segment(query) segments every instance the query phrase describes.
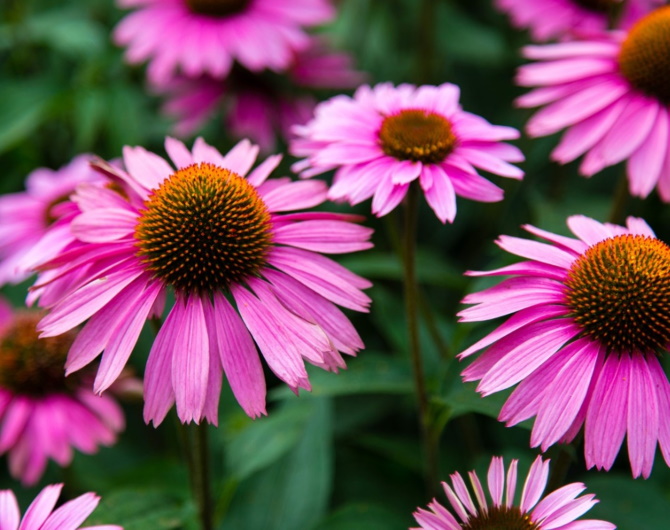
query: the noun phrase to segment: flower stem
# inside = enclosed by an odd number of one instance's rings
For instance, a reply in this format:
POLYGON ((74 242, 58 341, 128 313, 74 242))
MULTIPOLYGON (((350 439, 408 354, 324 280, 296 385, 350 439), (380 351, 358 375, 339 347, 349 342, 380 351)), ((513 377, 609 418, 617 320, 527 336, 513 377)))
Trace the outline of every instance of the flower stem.
POLYGON ((629 198, 627 174, 626 174, 625 168, 618 182, 611 210, 609 216, 609 222, 613 223, 620 224, 624 221, 625 213, 629 198))
POLYGON ((411 183, 405 201, 405 215, 403 231, 404 292, 405 296, 406 318, 408 329, 409 346, 412 363, 414 383, 419 411, 420 426, 424 452, 424 475, 428 493, 433 494, 437 488, 438 460, 438 437, 432 435, 430 410, 428 394, 426 386, 420 345, 418 311, 418 289, 416 277, 416 239, 419 195, 417 183, 411 183))
POLYGON ((193 464, 192 471, 193 491, 198 507, 200 521, 202 530, 213 530, 213 509, 209 470, 208 427, 207 422, 202 424, 193 426, 191 439, 193 450, 193 464))
POLYGON ((423 84, 430 83, 433 76, 435 40, 435 23, 436 19, 435 12, 435 0, 423 0, 421 6, 418 35, 419 39, 418 51, 419 55, 417 64, 418 68, 417 76, 419 84, 423 84))

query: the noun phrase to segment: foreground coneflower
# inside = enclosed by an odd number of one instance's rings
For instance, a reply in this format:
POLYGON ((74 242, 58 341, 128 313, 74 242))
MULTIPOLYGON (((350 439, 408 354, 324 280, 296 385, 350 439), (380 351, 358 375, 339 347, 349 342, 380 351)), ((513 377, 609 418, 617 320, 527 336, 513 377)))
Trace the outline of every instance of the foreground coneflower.
POLYGON ((54 509, 64 484, 54 484, 46 487, 41 491, 28 508, 22 518, 16 498, 13 492, 9 490, 0 490, 0 528, 6 530, 123 530, 122 526, 112 525, 81 526, 95 509, 101 499, 93 493, 87 493, 67 502, 55 510, 54 509))
POLYGON ((39 339, 35 328, 42 313, 23 311, 15 312, 4 302, 0 300, 0 453, 8 453, 10 474, 26 485, 32 485, 40 479, 50 458, 61 466, 69 465, 73 457, 73 448, 85 453, 94 453, 100 445, 112 445, 125 424, 123 411, 110 395, 97 396, 89 389, 90 383, 75 375, 65 379, 64 362, 75 335, 72 331, 58 337, 39 339))
POLYGON ((517 148, 500 141, 518 138, 519 134, 514 128, 492 125, 480 117, 463 111, 459 104, 459 88, 449 82, 439 86, 423 86, 401 85, 397 87, 384 83, 373 87, 361 86, 352 97, 338 96, 317 106, 314 119, 304 126, 293 128, 299 138, 292 143, 291 152, 297 157, 307 157, 293 166, 305 178, 336 169, 334 181, 329 193, 329 199, 346 201, 356 204, 372 197, 372 212, 379 216, 385 216, 401 202, 412 182, 417 181, 423 190, 428 203, 442 222, 452 222, 456 214, 456 195, 486 203, 502 200, 504 191, 479 175, 476 168, 506 177, 520 179, 524 175, 520 169, 508 163, 523 161, 523 156, 517 148))
POLYGON ((25 191, 3 195, 0 199, 0 284, 21 282, 31 275, 30 268, 35 262, 57 255, 71 240, 68 223, 77 208, 67 199, 79 183, 100 180, 100 176, 90 168, 89 162, 90 156, 80 155, 58 170, 39 168, 26 177, 25 191))
POLYGON ((557 442, 569 442, 584 426, 585 456, 588 467, 611 469, 625 436, 633 475, 648 477, 652 469, 657 441, 668 464, 670 459, 670 385, 658 358, 670 348, 670 247, 658 239, 643 219, 629 218, 625 227, 595 221, 582 215, 568 218, 568 226, 577 239, 558 235, 530 226, 523 227, 550 244, 502 235, 496 243, 502 248, 527 260, 490 272, 469 272, 473 276, 512 276, 494 287, 466 296, 463 303, 476 304, 458 314, 463 322, 482 321, 509 315, 513 315, 494 331, 459 355, 462 359, 488 346, 487 350, 462 373, 466 381, 480 380, 477 390, 486 396, 518 384, 501 410, 499 419, 513 425, 535 416, 530 445, 545 449, 557 442))
POLYGON ((127 198, 102 187, 81 187, 73 198, 83 212, 72 221, 72 231, 82 245, 52 261, 52 284, 66 282, 70 290, 38 326, 44 336, 56 336, 88 320, 71 348, 66 365, 68 374, 80 369, 104 351, 93 389, 100 393, 115 380, 126 363, 146 320, 162 313, 168 291, 174 293, 176 299, 152 346, 145 372, 145 420, 159 425, 174 402, 182 422, 207 420, 215 424, 223 371, 240 405, 253 418, 265 413, 265 380, 256 344, 273 372, 294 390, 310 388, 304 360, 331 371, 345 366, 340 352, 353 355, 363 344, 350 322, 336 305, 366 312, 370 300, 361 290, 371 284, 320 253, 346 253, 369 248, 370 229, 354 223, 356 216, 319 212, 289 212, 317 206, 325 200, 327 188, 323 181, 291 182, 289 178, 267 179, 282 157, 271 156, 250 173, 259 149, 244 140, 224 156, 199 138, 190 152, 179 140, 167 139, 165 147, 176 169, 160 157, 139 147, 124 149, 125 172, 99 162, 97 167, 113 178, 121 180, 129 190, 127 198))
POLYGON ((309 37, 303 28, 325 23, 335 15, 334 9, 328 0, 117 0, 120 7, 138 7, 139 9, 125 17, 114 31, 115 42, 128 47, 126 57, 132 64, 149 59, 148 76, 151 83, 162 83, 176 73, 180 72, 191 77, 207 74, 220 79, 226 78, 235 60, 251 71, 267 70, 284 71, 292 62, 294 53, 309 47, 309 37))
POLYGON ((544 46, 531 46, 524 49, 524 56, 542 61, 521 67, 516 80, 520 85, 541 87, 518 99, 517 103, 525 108, 546 105, 529 120, 526 131, 532 136, 550 135, 568 127, 558 147, 552 152, 552 159, 565 164, 585 154, 579 172, 585 176, 591 176, 606 167, 626 160, 630 193, 645 198, 656 187, 662 200, 670 203, 670 83, 670 5, 658 9, 640 20, 627 32, 616 31, 595 36, 589 39, 544 46))
POLYGON ((486 480, 492 502, 488 503, 482 484, 474 470, 468 473, 475 501, 471 495, 462 476, 458 472, 451 475, 451 487, 446 482, 442 484, 455 516, 436 500, 428 505, 430 511, 420 508, 413 515, 421 526, 419 530, 596 530, 611 530, 617 527, 611 523, 600 520, 576 520, 589 510, 598 502, 593 494, 579 496, 587 487, 581 483, 571 483, 556 490, 543 497, 548 477, 549 461, 544 461, 538 456, 532 465, 525 481, 518 505, 514 504, 517 481, 517 461, 513 459, 506 473, 502 457, 493 457, 486 480))
POLYGON ((608 29, 614 21, 619 28, 626 28, 655 7, 663 3, 664 0, 495 0, 496 7, 509 15, 513 25, 519 28, 528 29, 533 39, 541 41, 557 38, 564 38, 608 29))

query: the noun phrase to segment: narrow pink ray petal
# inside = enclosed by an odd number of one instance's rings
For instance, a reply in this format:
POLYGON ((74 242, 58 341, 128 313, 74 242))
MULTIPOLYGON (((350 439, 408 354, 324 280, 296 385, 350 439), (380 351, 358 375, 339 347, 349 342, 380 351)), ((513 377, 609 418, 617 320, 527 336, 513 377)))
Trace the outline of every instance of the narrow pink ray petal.
POLYGON ((87 493, 76 498, 66 503, 60 507, 49 516, 43 525, 39 530, 73 530, 79 527, 88 517, 99 503, 100 498, 96 495, 92 493, 87 493))
POLYGON ((253 187, 258 187, 264 183, 268 177, 276 168, 282 160, 282 155, 274 155, 267 158, 248 175, 247 180, 253 187))
POLYGON ((585 421, 585 458, 588 469, 594 466, 598 469, 609 470, 613 464, 626 432, 626 420, 628 413, 628 390, 631 367, 631 361, 628 353, 620 356, 610 354, 607 358, 597 381, 585 421))
MULTIPOLYGON (((636 479, 640 475, 647 479, 651 473, 657 444, 659 427, 659 410, 655 383, 648 366, 646 356, 636 352, 632 354, 628 394, 627 442, 629 456, 633 475, 636 479)), ((654 353, 647 356, 654 357, 654 353)))
MULTIPOLYGON (((0 490, 0 523, 2 530, 14 530, 18 529, 20 518, 20 514, 18 504, 15 496, 13 492, 9 490, 0 490)), ((33 530, 32 528, 25 530, 33 530)))
POLYGON ((464 480, 458 472, 450 475, 452 486, 460 501, 467 511, 473 516, 477 515, 477 510, 468 490, 464 480))
POLYGON ((445 163, 441 166, 450 180, 455 192, 458 196, 482 202, 496 202, 502 200, 504 194, 503 190, 486 179, 475 173, 470 173, 451 165, 445 163))
POLYGON ((576 256, 569 252, 560 249, 551 245, 539 242, 511 236, 501 235, 496 241, 497 245, 504 250, 519 256, 562 268, 569 269, 574 261, 576 256))
POLYGON ((344 253, 367 249, 372 247, 372 243, 368 241, 372 234, 373 230, 363 226, 339 220, 313 220, 280 226, 274 230, 274 241, 279 244, 284 244, 317 252, 332 253, 344 253))
POLYGON ((503 161, 499 158, 480 149, 470 148, 464 146, 459 149, 460 154, 474 166, 480 169, 502 176, 517 179, 523 178, 524 172, 517 167, 503 161))
MULTIPOLYGON (((241 175, 246 175, 253 165, 258 155, 259 150, 259 146, 253 144, 247 139, 243 139, 234 146, 223 158, 220 165, 241 175)), ((211 160, 204 160, 219 164, 219 157, 218 156, 211 160)))
POLYGON ((517 476, 518 460, 513 459, 510 464, 507 474, 507 486, 505 494, 505 505, 508 509, 513 505, 516 488, 517 476))
POLYGON ((615 235, 608 227, 592 219, 582 215, 575 215, 568 218, 567 223, 570 230, 580 239, 590 246, 594 245, 605 239, 609 238, 615 235))
POLYGON ((595 495, 591 494, 577 498, 576 497, 587 488, 582 483, 574 483, 562 487, 554 491, 540 501, 532 513, 532 519, 539 521, 543 521, 543 526, 550 530, 559 528, 579 517, 591 509, 598 502, 594 499, 595 495))
POLYGON ((456 196, 454 188, 449 178, 442 168, 438 165, 425 165, 422 170, 420 182, 425 194, 426 200, 433 211, 441 222, 453 222, 456 215, 456 196), (426 185, 430 181, 430 186, 426 185))
POLYGON ((534 261, 522 261, 497 269, 486 271, 467 271, 463 274, 467 276, 477 277, 496 276, 510 276, 515 275, 536 277, 552 279, 563 283, 567 277, 567 271, 562 268, 534 261))
POLYGON ((580 338, 562 349, 560 355, 565 357, 564 364, 546 390, 546 396, 554 396, 541 402, 531 434, 531 447, 535 447, 541 444, 544 451, 559 440, 570 427, 581 408, 592 382, 592 376, 599 358, 599 347, 586 338, 580 338))
POLYGON ((670 465, 670 383, 659 361, 655 356, 647 360, 649 371, 655 387, 657 400, 659 425, 658 430, 658 440, 666 464, 670 465))
POLYGON ((542 322, 527 326, 526 331, 530 336, 534 331, 537 335, 532 336, 524 343, 510 351, 505 358, 494 365, 491 369, 482 379, 478 386, 477 391, 486 395, 508 388, 522 380, 545 362, 552 356, 568 341, 578 334, 581 330, 571 321, 562 321, 548 323, 542 322))
MULTIPOLYGON (((461 520, 465 522, 468 520, 469 516, 463 504, 457 495, 446 482, 442 482, 443 489, 453 509, 461 520)), ((452 477, 453 480, 453 474, 452 477)))
POLYGON ((629 180, 629 188, 632 195, 644 198, 649 195, 658 181, 666 157, 669 150, 668 146, 669 142, 669 120, 667 114, 662 108, 658 113, 654 124, 651 128, 647 137, 628 160, 627 165, 629 180))
POLYGON ((209 338, 201 300, 199 296, 190 296, 187 300, 178 296, 174 308, 176 324, 178 331, 173 348, 172 365, 172 384, 175 394, 175 399, 178 416, 183 423, 192 421, 199 423, 202 418, 207 390, 209 362, 209 338))
POLYGON ((238 314, 223 295, 215 294, 213 301, 213 306, 206 305, 207 310, 206 317, 212 322, 211 329, 215 330, 217 347, 220 361, 231 389, 241 407, 250 417, 255 418, 266 414, 265 398, 266 394, 266 386, 263 370, 256 347, 247 329, 238 314))
POLYGON ((417 179, 421 173, 423 166, 421 162, 413 162, 405 160, 400 162, 394 166, 391 175, 391 182, 394 184, 407 184, 417 179))
POLYGON ((541 497, 543 493, 547 483, 549 468, 549 460, 543 461, 539 455, 532 464, 525 482, 521 495, 520 506, 522 512, 529 513, 541 497))
MULTIPOLYGON (((37 530, 41 529, 44 523, 56 504, 62 490, 63 484, 48 485, 38 494, 28 508, 21 522, 19 530, 37 530)), ((0 508, 0 513, 5 513, 6 509, 0 508)), ((6 528, 4 522, 0 521, 2 525, 3 530, 6 528)))
POLYGON ((179 168, 183 168, 193 164, 194 160, 191 153, 182 142, 177 139, 170 137, 166 137, 165 144, 165 149, 175 166, 179 168))
POLYGON ((34 403, 30 398, 22 396, 16 396, 9 407, 3 419, 2 428, 0 435, 0 453, 4 453, 17 443, 18 439, 22 436, 34 409, 34 403))
POLYGON ((487 504, 486 497, 483 487, 477 475, 474 471, 470 471, 468 474, 475 496, 481 512, 486 513, 488 512, 488 508, 487 504))
MULTIPOLYGON (((197 137, 194 143, 192 151, 192 155, 195 163, 209 162, 223 168, 229 169, 225 163, 225 159, 218 150, 206 143, 202 137, 197 137)), ((238 143, 236 147, 241 145, 243 141, 238 143)), ((246 149, 246 143, 241 149, 246 149)))
POLYGON ((525 46, 522 50, 522 55, 527 58, 532 59, 542 59, 546 60, 559 59, 570 57, 589 56, 596 55, 615 58, 619 50, 618 44, 613 42, 599 41, 585 41, 583 42, 562 42, 558 44, 540 45, 533 45, 525 46))
POLYGON ((502 506, 505 476, 505 471, 502 457, 493 457, 488 471, 487 480, 490 495, 494 506, 498 508, 502 506))
POLYGON ((156 189, 166 179, 174 172, 173 168, 162 158, 146 150, 142 147, 131 147, 125 146, 123 149, 123 157, 125 166, 132 178, 148 190, 156 189))
POLYGON ((319 205, 326 200, 327 191, 327 187, 324 182, 316 180, 310 181, 300 181, 288 183, 282 186, 277 187, 265 194, 261 193, 263 201, 271 212, 288 211, 309 208, 319 205))

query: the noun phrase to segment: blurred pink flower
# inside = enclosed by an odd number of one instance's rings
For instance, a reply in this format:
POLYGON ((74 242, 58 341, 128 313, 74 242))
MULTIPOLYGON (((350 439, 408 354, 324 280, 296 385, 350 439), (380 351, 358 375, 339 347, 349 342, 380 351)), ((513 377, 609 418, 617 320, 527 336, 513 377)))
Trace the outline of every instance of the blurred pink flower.
POLYGON ((516 103, 524 108, 546 105, 529 120, 526 131, 532 136, 546 136, 568 128, 551 157, 564 165, 584 154, 579 170, 582 175, 591 176, 608 166, 626 160, 630 193, 645 198, 656 187, 662 200, 670 203, 670 88, 667 82, 670 63, 670 5, 656 10, 641 20, 628 32, 612 32, 589 39, 544 46, 529 46, 524 49, 524 56, 542 61, 521 67, 516 80, 520 85, 541 87, 519 98, 516 103))
POLYGON ((61 466, 69 465, 73 457, 73 448, 85 453, 94 453, 99 445, 112 445, 125 424, 123 412, 114 399, 108 396, 96 396, 87 387, 90 382, 80 377, 65 378, 64 365, 68 350, 74 339, 74 332, 53 338, 39 339, 35 328, 42 314, 34 312, 15 312, 4 301, 0 301, 0 453, 8 453, 10 474, 26 485, 34 485, 44 472, 48 459, 52 459, 61 466))
POLYGON ((508 14, 514 26, 520 28, 529 30, 532 38, 539 41, 554 39, 561 39, 608 29, 615 12, 622 8, 623 12, 619 18, 618 28, 627 28, 637 20, 657 6, 663 3, 664 0, 586 0, 495 0, 495 5, 499 10, 508 14))
POLYGON ((286 70, 292 62, 294 53, 309 47, 309 37, 304 31, 304 27, 322 24, 332 19, 336 12, 328 0, 117 0, 120 7, 140 7, 120 22, 114 33, 114 39, 119 44, 128 47, 126 59, 135 64, 149 59, 148 75, 150 82, 161 84, 179 72, 191 77, 207 74, 219 79, 226 78, 235 60, 250 71, 258 72, 267 68, 279 72, 286 70))
POLYGON ((122 526, 112 525, 101 525, 82 527, 81 526, 98 505, 100 498, 93 493, 87 493, 67 502, 55 510, 54 508, 62 490, 63 484, 56 484, 45 487, 33 501, 22 519, 15 495, 11 490, 0 490, 0 527, 4 530, 43 530, 123 530, 122 526))
POLYGON ((29 277, 31 267, 40 260, 55 257, 72 239, 69 230, 69 222, 76 212, 76 206, 68 200, 79 183, 102 180, 89 166, 90 155, 80 155, 58 170, 39 168, 26 177, 26 191, 0 196, 0 285, 8 283, 18 283, 29 277))
POLYGON ((275 374, 296 392, 300 388, 311 389, 303 360, 332 371, 346 366, 339 352, 352 355, 363 346, 357 332, 336 305, 366 312, 370 300, 361 290, 371 284, 320 253, 346 253, 369 248, 370 229, 354 223, 356 216, 320 212, 284 213, 317 206, 325 200, 327 188, 323 182, 291 182, 289 178, 267 179, 282 157, 271 156, 250 173, 259 149, 244 140, 224 156, 198 138, 191 153, 182 143, 168 137, 165 147, 177 170, 160 157, 139 147, 124 147, 125 172, 98 162, 98 169, 125 182, 131 190, 127 200, 101 187, 80 187, 75 199, 82 212, 72 222, 72 232, 85 245, 55 260, 55 275, 63 274, 70 289, 38 326, 44 336, 56 336, 89 319, 71 347, 66 365, 68 374, 80 369, 104 351, 93 388, 100 393, 115 380, 126 363, 147 317, 162 314, 166 291, 173 290, 176 300, 154 341, 145 371, 145 420, 160 424, 174 402, 182 422, 207 420, 216 424, 223 371, 241 407, 253 418, 265 413, 265 380, 256 345, 275 374), (67 275, 80 268, 85 273, 74 282, 67 275))
POLYGON ((477 505, 468 491, 465 481, 458 472, 451 475, 451 487, 444 481, 442 485, 456 517, 435 499, 428 505, 430 511, 420 508, 413 514, 416 520, 423 530, 499 529, 506 528, 541 530, 612 530, 617 527, 611 523, 600 520, 576 520, 594 506, 598 502, 593 494, 578 497, 587 487, 581 483, 570 483, 542 497, 548 480, 549 462, 538 456, 532 465, 525 481, 518 507, 514 503, 517 481, 517 460, 512 460, 506 474, 502 457, 493 457, 487 475, 488 489, 492 502, 488 504, 481 481, 473 470, 468 474, 477 505))
POLYGON ((228 78, 220 80, 208 75, 192 78, 179 75, 153 88, 156 92, 167 97, 163 111, 177 120, 173 132, 179 136, 188 136, 198 132, 207 121, 220 112, 225 116, 226 126, 232 136, 239 138, 249 138, 260 146, 263 151, 270 152, 275 149, 277 133, 287 141, 292 137, 290 131, 292 126, 306 123, 311 118, 316 101, 308 89, 342 89, 353 88, 365 81, 365 75, 353 68, 352 59, 347 53, 331 51, 323 39, 312 38, 307 49, 296 54, 290 68, 282 75, 255 74, 240 67, 234 68, 228 78))
POLYGON ((475 305, 460 312, 460 320, 466 322, 481 321, 511 315, 502 325, 459 355, 465 358, 486 347, 491 346, 462 373, 465 381, 480 381, 477 390, 485 396, 518 385, 502 408, 499 419, 511 426, 535 416, 530 442, 533 447, 541 445, 543 451, 554 443, 572 441, 584 425, 586 464, 610 470, 626 435, 632 475, 648 477, 652 469, 657 441, 666 461, 670 465, 670 384, 658 358, 670 349, 670 247, 658 239, 642 219, 628 218, 626 227, 596 221, 580 215, 568 218, 568 226, 577 239, 558 235, 530 226, 523 227, 529 232, 546 240, 550 244, 502 235, 496 243, 503 249, 528 260, 487 272, 468 272, 472 276, 512 276, 497 285, 465 297, 463 303, 475 305))
POLYGON ((506 177, 521 179, 524 172, 509 163, 523 161, 523 156, 518 148, 500 141, 517 138, 519 134, 514 128, 491 125, 481 117, 463 111, 459 104, 459 87, 448 83, 438 86, 415 86, 404 84, 397 87, 386 83, 370 87, 366 85, 359 88, 353 98, 341 95, 318 105, 313 119, 306 125, 293 128, 298 138, 292 142, 291 151, 297 157, 307 157, 292 167, 305 178, 335 169, 335 178, 327 197, 333 200, 346 200, 355 205, 373 196, 372 212, 379 216, 386 215, 402 201, 411 183, 418 180, 428 203, 442 222, 452 222, 456 214, 456 195, 484 202, 494 202, 502 199, 504 191, 479 175, 475 167, 506 177))

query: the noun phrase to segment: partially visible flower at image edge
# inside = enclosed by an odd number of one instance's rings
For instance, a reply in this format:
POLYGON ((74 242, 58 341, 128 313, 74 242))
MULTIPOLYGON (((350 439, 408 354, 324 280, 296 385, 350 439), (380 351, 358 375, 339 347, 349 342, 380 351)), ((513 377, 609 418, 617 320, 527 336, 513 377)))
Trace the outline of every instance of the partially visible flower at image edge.
POLYGON ((517 385, 502 408, 499 419, 511 426, 535 416, 530 440, 531 446, 545 449, 558 442, 571 442, 584 427, 585 456, 587 467, 610 470, 626 436, 632 475, 649 477, 658 443, 666 463, 670 464, 670 384, 659 360, 670 349, 670 247, 658 239, 644 220, 629 216, 626 227, 596 221, 584 216, 571 216, 566 223, 576 238, 562 236, 527 225, 523 229, 549 242, 545 243, 509 236, 500 236, 496 243, 500 248, 527 260, 487 272, 467 272, 472 276, 512 276, 492 287, 467 295, 462 303, 474 305, 458 313, 462 322, 486 321, 511 314, 505 322, 459 355, 462 359, 488 347, 462 374, 465 381, 480 381, 476 390, 485 396, 517 385))
POLYGON ((540 87, 517 99, 517 105, 523 107, 545 106, 535 113, 527 123, 526 129, 530 136, 546 136, 567 128, 560 142, 550 155, 555 161, 566 164, 584 155, 578 171, 587 178, 610 166, 625 160, 630 193, 644 199, 655 187, 663 202, 670 202, 670 57, 670 5, 657 9, 638 21, 628 32, 619 31, 590 35, 573 41, 543 46, 529 46, 523 49, 524 56, 540 62, 523 66, 518 70, 517 83, 522 86, 540 87))
POLYGON ((31 273, 31 266, 47 257, 54 257, 73 239, 69 229, 69 221, 77 209, 68 199, 79 183, 101 180, 101 176, 91 169, 89 165, 90 155, 79 155, 70 162, 57 170, 39 168, 31 172, 26 178, 25 191, 1 195, 0 200, 0 285, 8 283, 18 283, 28 278, 31 273))
POLYGON ((519 28, 528 29, 533 39, 537 41, 544 41, 557 38, 561 39, 570 38, 580 34, 587 34, 596 31, 606 31, 616 17, 617 28, 627 28, 638 19, 663 2, 662 0, 503 0, 494 0, 496 8, 508 14, 513 25, 519 28), (613 17, 614 11, 623 10, 620 16, 613 17))
POLYGON ((147 75, 151 83, 161 83, 180 72, 191 77, 208 74, 218 79, 226 78, 235 60, 251 71, 260 71, 267 68, 276 71, 283 71, 290 65, 294 53, 308 47, 310 39, 304 28, 329 22, 335 16, 335 10, 328 0, 293 0, 289 2, 273 0, 117 0, 119 7, 140 8, 122 19, 114 30, 114 39, 117 44, 128 47, 125 58, 132 64, 149 60, 147 75))
POLYGON ((45 487, 37 496, 30 505, 22 518, 15 494, 10 490, 0 490, 0 527, 5 530, 47 530, 123 530, 123 527, 116 525, 109 525, 81 526, 95 509, 100 501, 99 497, 93 493, 86 493, 67 502, 54 510, 64 484, 53 484, 45 487))
POLYGON ((125 147, 122 155, 126 171, 99 162, 94 166, 129 189, 127 198, 100 186, 80 186, 73 198, 82 211, 70 224, 79 244, 53 261, 48 289, 65 282, 69 290, 37 327, 44 336, 56 336, 88 320, 73 343, 66 364, 67 374, 81 369, 103 353, 93 388, 97 394, 110 386, 124 367, 147 319, 162 315, 168 291, 176 298, 152 345, 145 371, 145 420, 158 426, 174 403, 181 422, 206 420, 216 424, 223 371, 238 402, 251 418, 265 414, 265 379, 256 344, 272 371, 294 391, 311 389, 304 361, 333 372, 346 366, 340 352, 352 356, 364 346, 359 336, 338 305, 357 311, 367 311, 370 300, 362 291, 371 283, 321 254, 339 254, 368 249, 372 230, 358 224, 359 216, 322 212, 294 212, 319 206, 326 198, 327 186, 321 181, 293 182, 288 178, 267 179, 282 158, 273 155, 251 170, 260 149, 244 139, 224 156, 199 138, 191 149, 169 137, 164 144, 176 170, 166 160, 140 147, 125 147))
POLYGON ((496 530, 507 528, 518 530, 609 530, 616 528, 615 524, 600 520, 575 520, 589 510, 598 502, 593 494, 579 496, 587 487, 581 483, 570 483, 542 497, 547 483, 549 468, 549 460, 543 461, 539 455, 531 466, 523 487, 518 505, 514 504, 517 481, 517 460, 512 460, 506 474, 502 457, 493 457, 487 474, 487 485, 492 502, 488 502, 481 482, 474 470, 468 473, 476 505, 460 473, 451 474, 451 485, 441 482, 456 517, 435 499, 428 506, 429 510, 419 508, 413 515, 421 526, 412 530, 496 530))
POLYGON ((100 445, 109 446, 116 442, 117 434, 125 428, 124 412, 109 392, 102 396, 96 396, 90 389, 91 378, 78 374, 65 378, 64 366, 67 353, 74 339, 74 332, 66 333, 58 337, 39 339, 35 328, 43 312, 12 309, 5 301, 0 299, 0 454, 7 453, 10 474, 27 486, 35 484, 43 474, 48 460, 52 459, 61 467, 69 465, 73 458, 73 448, 85 453, 95 453, 100 445))
POLYGON ((442 223, 454 221, 456 213, 456 195, 483 202, 495 202, 503 199, 503 190, 479 175, 477 168, 505 177, 521 179, 524 172, 508 162, 521 162, 524 158, 519 149, 501 141, 518 138, 518 131, 509 127, 492 125, 482 118, 462 110, 459 104, 460 91, 456 85, 447 83, 437 86, 392 85, 385 82, 372 87, 366 85, 359 87, 352 98, 340 95, 318 105, 313 119, 305 125, 293 127, 297 137, 291 144, 291 154, 305 159, 294 164, 293 169, 305 179, 335 169, 335 178, 327 196, 332 200, 345 200, 354 205, 372 197, 372 212, 381 217, 393 210, 402 200, 413 182, 421 186, 428 203, 442 223))

